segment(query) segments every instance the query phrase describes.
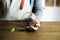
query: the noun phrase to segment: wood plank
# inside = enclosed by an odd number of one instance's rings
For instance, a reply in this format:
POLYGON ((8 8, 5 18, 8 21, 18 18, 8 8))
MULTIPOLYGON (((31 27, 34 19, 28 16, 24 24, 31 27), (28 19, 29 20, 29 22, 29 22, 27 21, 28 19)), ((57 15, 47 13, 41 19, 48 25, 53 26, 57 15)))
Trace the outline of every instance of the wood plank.
MULTIPOLYGON (((26 31, 22 32, 18 32, 18 31, 11 33, 13 32, 10 32, 8 28, 10 27, 8 26, 4 23, 3 21, 2 24, 7 26, 6 28, 1 26, 0 29, 0 40, 60 40, 60 22, 41 22, 41 27, 35 32, 24 32, 26 31), (5 29, 4 30, 4 28, 5 28, 5 29)), ((15 24, 15 22, 7 22, 7 24, 12 23, 15 24)), ((17 21, 16 23, 18 23, 17 21)), ((0 24, 1 24, 1 23, 0 22, 0 24)), ((12 24, 10 24, 10 25, 11 25, 12 24)))

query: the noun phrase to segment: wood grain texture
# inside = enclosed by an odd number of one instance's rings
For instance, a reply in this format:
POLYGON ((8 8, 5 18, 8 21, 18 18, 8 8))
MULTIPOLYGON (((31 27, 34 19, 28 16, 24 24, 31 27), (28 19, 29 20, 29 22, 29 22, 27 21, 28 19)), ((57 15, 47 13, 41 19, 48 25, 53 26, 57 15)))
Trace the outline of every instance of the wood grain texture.
POLYGON ((41 22, 41 27, 35 32, 18 32, 18 31, 11 33, 9 30, 10 27, 8 27, 12 24, 16 25, 17 23, 20 24, 18 23, 22 24, 19 22, 4 22, 0 21, 0 40, 60 40, 60 22, 41 22))

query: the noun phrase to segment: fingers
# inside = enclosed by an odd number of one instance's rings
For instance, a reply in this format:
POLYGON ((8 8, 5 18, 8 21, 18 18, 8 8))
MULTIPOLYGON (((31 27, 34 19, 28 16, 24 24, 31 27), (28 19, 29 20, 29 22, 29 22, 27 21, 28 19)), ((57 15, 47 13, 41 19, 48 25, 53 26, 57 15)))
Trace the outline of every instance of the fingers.
POLYGON ((32 30, 36 30, 34 31, 38 30, 38 26, 40 25, 36 24, 38 25, 34 24, 36 25, 30 25, 25 28, 27 29, 32 30))
POLYGON ((30 22, 28 26, 26 28, 30 30, 36 30, 34 31, 38 30, 38 27, 40 27, 40 23, 36 21, 34 22, 30 22))
POLYGON ((26 29, 31 30, 36 30, 34 31, 38 30, 38 27, 31 26, 27 26, 26 29))
POLYGON ((36 26, 40 27, 40 25, 41 24, 37 23, 36 26))
POLYGON ((39 22, 38 24, 36 24, 30 27, 34 30, 38 30, 38 26, 39 28, 40 26, 39 22))
POLYGON ((31 26, 32 29, 36 31, 37 29, 38 31, 38 27, 31 26))

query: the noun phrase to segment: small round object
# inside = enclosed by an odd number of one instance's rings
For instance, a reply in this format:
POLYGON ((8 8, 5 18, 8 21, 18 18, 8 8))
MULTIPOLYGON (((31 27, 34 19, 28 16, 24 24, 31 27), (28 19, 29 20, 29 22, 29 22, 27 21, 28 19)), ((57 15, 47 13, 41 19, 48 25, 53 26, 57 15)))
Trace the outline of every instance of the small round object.
POLYGON ((24 31, 24 28, 18 28, 19 31, 24 31))
POLYGON ((11 28, 11 32, 15 32, 15 28, 11 28))

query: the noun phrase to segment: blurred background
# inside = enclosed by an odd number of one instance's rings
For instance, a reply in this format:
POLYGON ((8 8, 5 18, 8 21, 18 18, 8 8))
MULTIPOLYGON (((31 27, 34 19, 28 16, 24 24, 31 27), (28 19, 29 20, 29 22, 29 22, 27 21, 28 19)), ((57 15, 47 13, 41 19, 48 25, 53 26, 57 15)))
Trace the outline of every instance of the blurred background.
POLYGON ((60 0, 42 0, 42 6, 44 7, 42 15, 42 17, 41 21, 60 21, 60 0))
MULTIPOLYGON (((39 14, 43 16, 41 16, 41 21, 60 21, 60 0, 41 0, 42 4, 41 4, 43 8, 43 13, 39 14)), ((4 18, 6 16, 5 13, 6 15, 6 10, 4 10, 4 7, 2 6, 4 6, 2 1, 0 0, 0 18, 4 18)), ((5 9, 6 9, 6 8, 5 7, 5 9)))
MULTIPOLYGON (((33 32, 32 30, 31 32, 19 31, 17 30, 17 26, 22 27, 20 26, 25 26, 27 24, 19 21, 6 21, 0 20, 0 40, 60 40, 60 0, 41 0, 42 2, 42 4, 41 4, 43 8, 43 13, 41 13, 42 17, 41 15, 41 28, 40 26, 38 30, 33 32), (13 28, 15 28, 15 32, 11 33, 13 32, 10 32, 12 26, 16 26, 13 28), (47 20, 48 22, 46 22, 47 20), (53 22, 54 20, 55 22, 53 22), (51 22, 49 22, 49 21, 50 21, 51 22), (56 21, 57 21, 58 22, 56 22, 56 21)), ((5 17, 6 16, 5 13, 6 15, 6 10, 4 10, 4 9, 3 5, 4 7, 2 0, 0 0, 0 19, 5 17)))

